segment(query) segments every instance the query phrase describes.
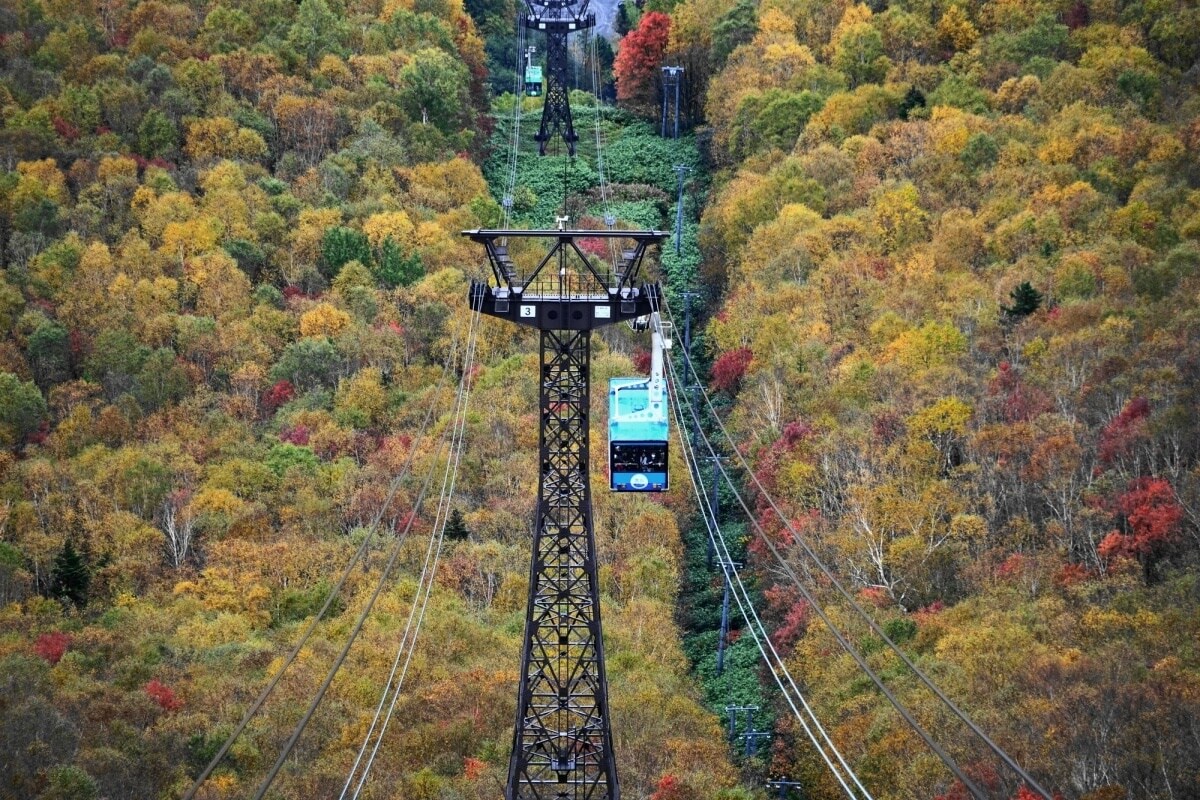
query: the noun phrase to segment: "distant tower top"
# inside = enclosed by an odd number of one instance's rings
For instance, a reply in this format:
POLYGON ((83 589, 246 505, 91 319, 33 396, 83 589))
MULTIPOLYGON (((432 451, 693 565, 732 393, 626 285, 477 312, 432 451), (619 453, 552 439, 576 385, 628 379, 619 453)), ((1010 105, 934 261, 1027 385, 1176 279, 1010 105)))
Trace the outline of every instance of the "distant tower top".
POLYGON ((545 155, 547 142, 558 134, 567 145, 569 153, 573 157, 578 136, 574 131, 569 102, 567 77, 569 65, 567 39, 570 34, 590 29, 596 25, 595 15, 588 8, 588 0, 569 2, 562 0, 527 1, 524 22, 528 29, 543 32, 546 37, 545 99, 539 132, 534 138, 539 144, 539 154, 545 155))

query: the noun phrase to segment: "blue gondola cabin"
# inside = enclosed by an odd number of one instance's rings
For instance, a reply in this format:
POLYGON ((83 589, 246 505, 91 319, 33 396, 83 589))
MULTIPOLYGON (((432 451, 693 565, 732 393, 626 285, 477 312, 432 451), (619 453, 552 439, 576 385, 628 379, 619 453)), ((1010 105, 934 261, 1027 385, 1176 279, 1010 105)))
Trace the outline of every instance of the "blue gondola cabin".
POLYGON ((651 392, 651 381, 644 378, 619 378, 610 380, 609 395, 609 450, 610 486, 613 491, 654 492, 666 491, 669 487, 668 474, 668 424, 665 391, 651 392))
POLYGON ((524 84, 524 90, 526 95, 530 97, 540 97, 543 92, 543 76, 542 67, 538 65, 528 65, 525 71, 524 84))

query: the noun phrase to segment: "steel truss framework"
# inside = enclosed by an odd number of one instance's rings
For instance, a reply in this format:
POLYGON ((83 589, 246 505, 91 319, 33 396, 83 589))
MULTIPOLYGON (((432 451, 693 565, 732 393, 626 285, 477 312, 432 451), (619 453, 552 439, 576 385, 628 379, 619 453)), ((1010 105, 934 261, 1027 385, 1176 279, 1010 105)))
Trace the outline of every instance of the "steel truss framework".
POLYGON ((526 5, 525 23, 530 30, 543 32, 546 37, 546 84, 544 105, 539 131, 534 138, 539 144, 539 153, 545 156, 547 143, 556 135, 560 135, 566 144, 570 155, 575 156, 578 137, 573 126, 568 93, 568 78, 569 64, 567 42, 569 34, 595 27, 595 15, 587 10, 588 0, 578 4, 561 0, 548 0, 542 3, 531 0, 526 5))
POLYGON ((482 313, 540 330, 540 388, 539 483, 517 713, 505 800, 620 800, 608 706, 589 481, 589 381, 591 329, 651 314, 662 298, 659 284, 641 282, 638 275, 647 246, 661 243, 668 234, 660 231, 475 230, 462 233, 484 246, 495 283, 473 279, 469 291, 470 307, 482 313), (574 240, 587 237, 616 239, 617 262, 605 270, 590 262, 574 240), (536 265, 516 264, 508 249, 509 241, 522 238, 540 238, 550 243, 536 265))
POLYGON ((540 444, 541 471, 531 572, 531 597, 527 612, 518 711, 508 785, 508 798, 590 800, 619 797, 610 730, 588 472, 590 331, 541 331, 540 444))

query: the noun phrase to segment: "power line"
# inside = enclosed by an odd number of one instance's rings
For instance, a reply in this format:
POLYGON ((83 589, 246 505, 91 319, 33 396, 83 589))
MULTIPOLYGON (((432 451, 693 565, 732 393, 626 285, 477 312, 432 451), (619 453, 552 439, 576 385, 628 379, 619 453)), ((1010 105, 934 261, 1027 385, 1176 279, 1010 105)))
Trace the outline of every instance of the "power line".
MULTIPOLYGON (((272 767, 254 794, 254 800, 260 800, 270 788, 292 750, 314 715, 351 649, 383 589, 399 555, 401 547, 413 525, 435 473, 437 457, 447 445, 451 428, 443 433, 424 484, 408 518, 403 532, 393 545, 387 562, 372 594, 358 618, 346 642, 304 714, 296 725, 272 767)), ((468 337, 468 344, 464 359, 464 371, 459 386, 459 393, 461 397, 463 385, 470 380, 471 364, 468 360, 473 350, 471 343, 475 334, 478 314, 474 314, 468 337)))
POLYGON ((776 650, 754 608, 747 591, 716 523, 715 512, 706 513, 707 498, 700 488, 699 477, 699 464, 691 444, 683 432, 677 378, 672 362, 669 386, 676 401, 671 404, 681 445, 681 452, 688 467, 688 473, 711 544, 717 551, 727 587, 736 587, 734 597, 748 630, 772 676, 797 720, 822 759, 848 796, 853 799, 857 796, 842 774, 843 768, 864 797, 871 800, 871 796, 830 738, 792 678, 786 665, 776 650), (813 727, 819 731, 820 736, 841 766, 836 766, 814 732, 813 727), (788 689, 789 685, 804 709, 803 715, 797 707, 788 689), (786 677, 786 683, 780 676, 781 671, 786 677))
MULTIPOLYGON (((432 535, 418 587, 400 645, 374 718, 353 765, 341 795, 343 799, 379 718, 380 710, 386 698, 409 632, 421 587, 424 580, 424 595, 415 628, 409 641, 404 666, 392 691, 392 698, 370 755, 352 796, 357 800, 367 779, 393 714, 410 665, 431 593, 443 544, 445 529, 454 495, 459 465, 464 447, 467 416, 466 410, 470 392, 471 371, 469 367, 464 371, 464 381, 459 412, 455 418, 456 433, 452 428, 451 441, 452 465, 449 459, 443 479, 443 491, 444 503, 440 501, 434 520, 434 529, 437 543, 430 569, 429 553, 434 547, 432 535), (446 483, 446 474, 449 474, 449 490, 446 483)), ((467 364, 473 364, 477 335, 468 342, 467 364)))
MULTIPOLYGON (((375 515, 361 544, 348 563, 338 581, 329 591, 323 603, 268 684, 264 687, 220 748, 184 795, 182 800, 192 800, 199 789, 223 760, 237 739, 273 692, 285 673, 297 657, 336 598, 340 593, 353 569, 366 552, 382 520, 383 515, 394 499, 401 483, 408 474, 417 448, 413 447, 409 452, 399 473, 391 482, 388 493, 375 515)), ((451 353, 444 362, 442 372, 435 387, 435 394, 440 391, 448 373, 456 348, 452 346, 451 353)), ((436 404, 432 399, 417 433, 418 440, 425 434, 436 404)))
MULTIPOLYGON (((956 716, 998 757, 1046 800, 1052 800, 1052 796, 997 744, 964 712, 910 659, 851 595, 795 529, 751 469, 721 420, 707 392, 701 387, 705 402, 716 425, 730 446, 742 468, 796 541, 853 609, 918 678, 956 716)), ((894 697, 832 623, 762 528, 744 500, 724 466, 718 462, 718 466, 758 534, 794 585, 799 589, 843 647, 868 674, 893 705, 976 798, 985 796, 961 771, 953 761, 928 735, 894 697)), ((706 446, 716 456, 715 450, 707 437, 702 433, 706 446)), ((663 304, 670 317, 669 306, 664 297, 663 304)), ((685 353, 685 358, 691 366, 690 355, 685 353)), ((697 410, 692 408, 692 415, 697 416, 697 410)))

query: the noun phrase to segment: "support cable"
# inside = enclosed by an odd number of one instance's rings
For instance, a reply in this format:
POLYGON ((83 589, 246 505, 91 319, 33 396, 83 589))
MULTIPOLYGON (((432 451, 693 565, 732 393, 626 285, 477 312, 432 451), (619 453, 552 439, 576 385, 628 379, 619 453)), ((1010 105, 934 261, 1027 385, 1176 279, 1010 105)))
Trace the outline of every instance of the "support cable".
MULTIPOLYGON (((450 429, 446 429, 434 454, 434 461, 418 496, 401 535, 392 546, 388 560, 373 592, 359 616, 345 644, 330 669, 305 713, 296 725, 271 769, 254 794, 254 800, 261 800, 276 778, 287 758, 314 715, 361 631, 374 605, 387 583, 388 578, 398 558, 401 547, 414 524, 418 511, 421 507, 436 470, 437 457, 448 444, 450 429)), ((466 360, 470 352, 470 347, 464 357, 464 373, 458 389, 461 396, 463 383, 469 380, 471 364, 466 360)), ((468 337, 469 341, 474 334, 473 329, 468 337)), ((478 315, 472 317, 473 324, 478 315)))
POLYGON ((853 800, 859 796, 850 786, 843 775, 843 769, 866 800, 873 800, 872 796, 846 761, 830 737, 793 679, 783 659, 778 653, 754 607, 749 595, 716 522, 716 512, 697 482, 699 471, 698 459, 684 432, 683 420, 679 407, 681 402, 678 388, 674 381, 668 381, 674 400, 671 404, 681 445, 681 452, 688 466, 688 473, 710 541, 717 550, 721 568, 728 585, 735 588, 733 595, 752 638, 786 701, 812 744, 847 796, 853 800), (788 690, 789 685, 803 707, 804 714, 798 709, 788 690), (825 747, 833 753, 841 768, 834 764, 825 747), (814 726, 824 742, 824 747, 813 730, 814 726), (786 677, 787 686, 779 673, 786 677))
POLYGON ((603 86, 601 80, 597 37, 591 35, 590 30, 583 33, 587 39, 587 54, 590 64, 590 75, 595 102, 595 126, 594 126, 597 168, 602 206, 606 227, 611 229, 614 223, 609 222, 611 211, 610 188, 604 165, 603 152, 605 146, 603 133, 601 108, 603 103, 603 86))
MULTIPOLYGON (((184 795, 182 800, 192 800, 199 789, 223 760, 237 739, 273 692, 285 673, 293 663, 344 586, 353 569, 365 554, 382 520, 384 514, 393 501, 403 480, 407 477, 417 448, 412 447, 400 471, 391 482, 388 493, 376 513, 361 544, 351 558, 337 582, 329 591, 324 601, 272 678, 264 687, 220 748, 184 795)), ((456 343, 444 362, 442 372, 435 386, 435 394, 441 390, 458 347, 456 343)), ((415 441, 423 437, 431 420, 436 403, 431 401, 419 428, 415 441)))
MULTIPOLYGON (((603 133, 601 109, 603 102, 603 87, 599 62, 598 37, 592 36, 589 28, 584 35, 588 37, 591 81, 595 98, 595 114, 594 125, 596 156, 596 165, 599 182, 603 219, 606 228, 610 230, 614 228, 616 220, 611 203, 611 190, 606 173, 604 161, 604 150, 606 146, 603 133)), ((613 276, 616 275, 618 260, 618 248, 616 239, 606 239, 613 276)))
POLYGON ((355 760, 340 797, 344 798, 378 722, 383 705, 390 690, 391 700, 368 759, 353 793, 354 800, 360 796, 392 717, 405 680, 430 598, 443 545, 445 529, 454 495, 465 438, 467 417, 466 413, 471 387, 471 372, 477 341, 476 327, 479 315, 476 311, 472 324, 472 334, 468 340, 466 358, 467 364, 457 412, 451 432, 451 455, 447 462, 443 478, 442 497, 435 515, 433 530, 425 558, 425 563, 412 604, 406 627, 372 723, 355 760), (424 593, 415 627, 409 640, 409 630, 424 581, 424 593), (392 685, 401 654, 407 652, 399 679, 392 685), (431 568, 429 559, 433 552, 431 568))
MULTIPOLYGON (((398 557, 401 546, 407 538, 436 470, 432 465, 401 535, 393 545, 380 580, 353 628, 348 639, 315 695, 305 713, 294 728, 273 766, 254 794, 255 800, 261 800, 275 780, 283 765, 323 699, 361 630, 370 611, 386 584, 386 580, 398 557)), ((434 453, 435 460, 444 447, 445 439, 434 453)))
MULTIPOLYGON (((829 617, 809 589, 801 582, 770 540, 719 460, 713 460, 725 478, 748 519, 762 539, 773 552, 802 595, 809 603, 841 647, 850 655, 913 730, 975 798, 985 800, 986 796, 965 774, 954 759, 939 745, 916 719, 905 705, 898 699, 829 617)), ((696 429, 710 454, 715 457, 717 453, 711 442, 700 427, 697 410, 689 405, 689 409, 696 423, 696 429)), ((672 379, 678 386, 678 378, 673 360, 668 359, 672 379)))
POLYGON ((522 11, 518 17, 518 31, 516 55, 517 59, 514 82, 514 102, 513 117, 510 129, 510 146, 508 156, 505 193, 502 198, 503 220, 503 228, 508 229, 511 223, 511 213, 514 201, 515 186, 518 170, 521 120, 522 116, 524 72, 526 55, 527 27, 525 21, 525 15, 522 11))
MULTIPOLYGON (((1045 789, 1002 748, 995 742, 930 679, 899 647, 855 599, 799 533, 795 529, 750 467, 741 451, 736 445, 718 414, 707 391, 701 386, 701 391, 710 414, 744 471, 801 548, 853 609, 921 682, 1000 759, 1045 800, 1053 800, 1052 795, 1045 789)), ((806 592, 791 566, 785 560, 775 545, 762 529, 737 490, 725 467, 718 464, 721 472, 730 485, 757 532, 789 578, 802 592, 806 592)), ((664 298, 663 302, 667 315, 671 317, 669 306, 664 298)), ((685 353, 684 357, 693 370, 690 355, 685 353)), ((711 444, 705 435, 705 442, 715 455, 711 444)), ((956 774, 969 789, 971 784, 956 774)), ((977 787, 973 792, 980 796, 977 787)))

